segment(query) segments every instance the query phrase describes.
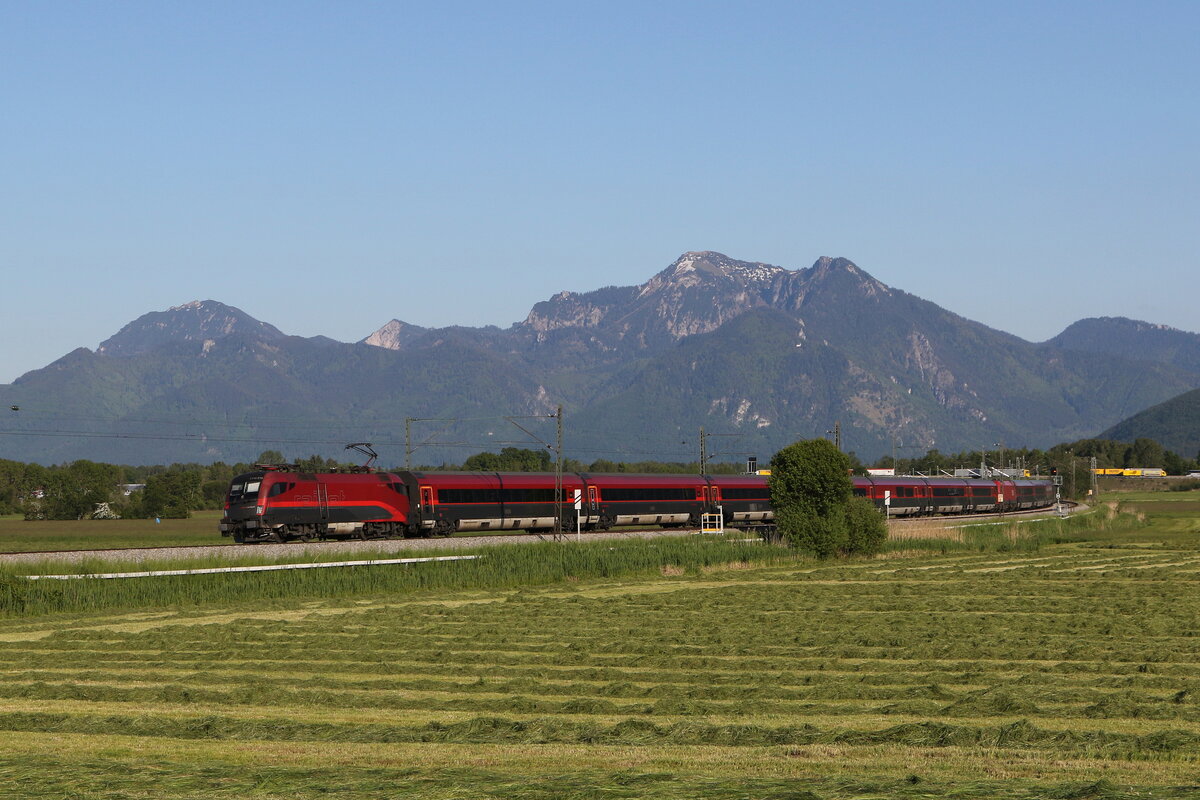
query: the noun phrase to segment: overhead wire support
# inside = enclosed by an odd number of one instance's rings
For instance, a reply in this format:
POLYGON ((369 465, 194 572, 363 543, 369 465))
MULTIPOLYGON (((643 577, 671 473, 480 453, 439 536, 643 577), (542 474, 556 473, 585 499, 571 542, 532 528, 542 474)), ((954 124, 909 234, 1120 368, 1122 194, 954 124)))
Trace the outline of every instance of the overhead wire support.
MULTIPOLYGON (((418 448, 433 443, 433 438, 445 431, 455 422, 463 421, 461 418, 419 418, 405 417, 405 469, 411 471, 412 467, 412 453, 418 448), (450 423, 436 431, 415 447, 411 444, 411 423, 424 421, 443 422, 450 423)), ((443 446, 457 446, 465 443, 436 442, 443 446)))
POLYGON ((530 439, 554 451, 555 455, 555 487, 554 494, 555 516, 552 537, 554 541, 563 541, 563 506, 564 502, 563 493, 563 407, 559 403, 555 413, 546 415, 507 416, 503 418, 528 435, 530 439), (556 443, 551 445, 515 420, 522 419, 529 420, 552 418, 556 419, 556 443))
POLYGON ((702 426, 699 431, 700 447, 699 475, 705 475, 708 471, 708 462, 710 457, 716 455, 728 455, 720 453, 708 453, 707 449, 709 438, 721 436, 724 437, 739 437, 745 435, 741 433, 707 433, 702 426))

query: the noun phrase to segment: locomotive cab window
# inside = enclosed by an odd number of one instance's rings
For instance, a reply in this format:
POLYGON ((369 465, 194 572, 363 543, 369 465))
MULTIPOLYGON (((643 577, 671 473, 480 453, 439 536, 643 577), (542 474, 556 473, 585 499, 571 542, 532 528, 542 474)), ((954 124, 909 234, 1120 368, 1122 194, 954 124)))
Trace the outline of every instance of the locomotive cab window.
POLYGON ((257 499, 261 482, 256 480, 248 482, 244 484, 232 484, 230 491, 229 498, 231 502, 236 502, 251 501, 257 499))

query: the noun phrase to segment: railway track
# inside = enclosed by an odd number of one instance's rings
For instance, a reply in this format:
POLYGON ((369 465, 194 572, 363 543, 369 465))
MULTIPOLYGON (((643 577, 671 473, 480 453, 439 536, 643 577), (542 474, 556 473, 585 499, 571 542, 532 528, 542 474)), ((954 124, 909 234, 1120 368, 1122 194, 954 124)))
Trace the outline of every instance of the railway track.
MULTIPOLYGON (((335 540, 308 543, 294 542, 279 544, 272 543, 193 545, 86 550, 40 551, 0 554, 0 564, 15 564, 51 561, 73 563, 94 559, 115 562, 137 563, 155 561, 197 559, 215 556, 230 557, 244 556, 257 558, 294 556, 299 553, 387 553, 409 551, 469 549, 504 544, 524 544, 543 541, 549 537, 527 534, 494 534, 483 536, 456 536, 444 538, 416 539, 335 540)), ((895 517, 889 520, 890 525, 903 526, 934 521, 954 521, 988 519, 997 520, 1043 515, 1054 512, 1053 507, 1014 512, 954 515, 935 517, 895 517)), ((580 535, 581 540, 594 541, 609 539, 644 538, 693 535, 701 532, 692 528, 663 529, 648 528, 631 530, 586 532, 580 535)), ((1062 506, 1072 512, 1083 507, 1073 502, 1064 502, 1062 506)), ((574 540, 577 534, 565 532, 563 537, 574 540)), ((760 529, 773 526, 756 526, 760 529)))

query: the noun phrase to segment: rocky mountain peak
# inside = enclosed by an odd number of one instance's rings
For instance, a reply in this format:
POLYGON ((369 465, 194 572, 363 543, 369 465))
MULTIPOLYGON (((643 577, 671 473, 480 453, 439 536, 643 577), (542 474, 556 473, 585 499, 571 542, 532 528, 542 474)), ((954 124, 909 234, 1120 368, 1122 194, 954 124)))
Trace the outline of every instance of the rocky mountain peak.
POLYGON ((386 349, 397 350, 401 349, 416 338, 427 332, 428 329, 406 323, 398 319, 393 319, 361 341, 361 343, 386 349))
POLYGON ((848 259, 840 257, 820 257, 809 271, 808 279, 814 286, 828 286, 839 291, 850 291, 866 297, 876 297, 892 294, 892 289, 874 278, 848 259))
POLYGON ((758 262, 738 261, 716 251, 690 251, 682 255, 669 266, 640 287, 639 296, 646 296, 667 289, 689 288, 711 282, 730 282, 743 285, 757 283, 767 283, 790 271, 780 267, 758 262))
POLYGON ((190 341, 204 342, 209 347, 211 343, 234 334, 243 334, 267 341, 282 339, 286 336, 273 326, 259 321, 239 309, 211 300, 191 302, 170 308, 166 311, 145 314, 122 328, 118 333, 101 343, 97 350, 100 355, 126 357, 140 355, 167 344, 190 341))

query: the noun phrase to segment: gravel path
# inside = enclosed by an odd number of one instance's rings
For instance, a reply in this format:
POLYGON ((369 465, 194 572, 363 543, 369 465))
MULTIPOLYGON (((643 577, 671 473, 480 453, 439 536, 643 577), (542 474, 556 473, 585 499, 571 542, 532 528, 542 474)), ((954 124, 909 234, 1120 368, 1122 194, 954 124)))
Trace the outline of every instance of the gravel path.
MULTIPOLYGON (((224 545, 25 553, 0 554, 0 563, 32 563, 49 561, 72 563, 95 559, 111 562, 139 563, 220 557, 226 558, 249 557, 272 559, 290 557, 300 553, 331 554, 335 553, 360 554, 378 553, 391 555, 400 552, 451 550, 483 547, 501 544, 524 544, 542 541, 537 536, 522 534, 429 539, 357 540, 308 543, 224 545)), ((682 529, 620 532, 598 532, 583 534, 582 541, 692 535, 699 531, 682 529)))

